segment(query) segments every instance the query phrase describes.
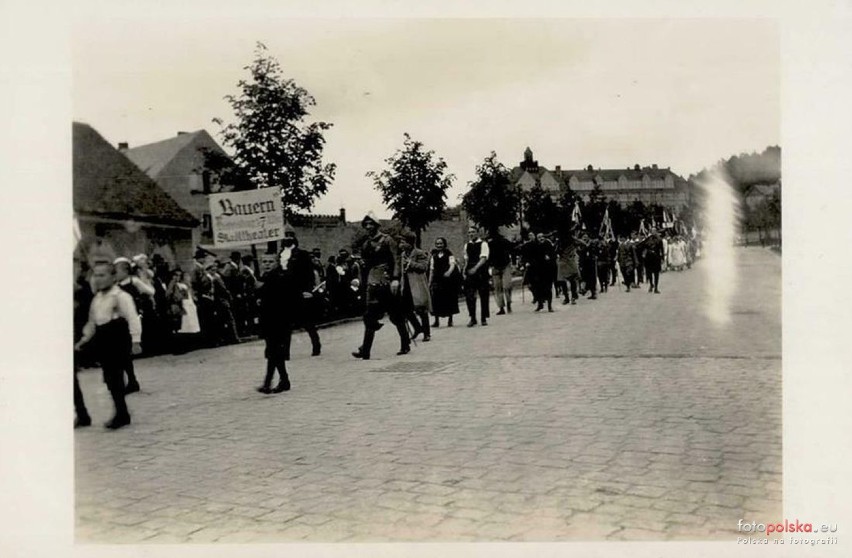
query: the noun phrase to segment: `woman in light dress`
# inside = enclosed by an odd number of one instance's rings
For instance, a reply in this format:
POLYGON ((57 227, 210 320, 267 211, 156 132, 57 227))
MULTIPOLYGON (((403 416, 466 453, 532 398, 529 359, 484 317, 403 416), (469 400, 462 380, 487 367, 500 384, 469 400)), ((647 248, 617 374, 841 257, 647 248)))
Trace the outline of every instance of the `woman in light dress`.
POLYGON ((193 298, 188 275, 180 270, 175 270, 172 274, 172 278, 168 290, 168 298, 170 305, 169 313, 173 329, 177 333, 179 352, 184 352, 193 345, 191 340, 195 340, 201 331, 197 308, 193 298))
POLYGON ((675 270, 680 271, 686 266, 686 258, 685 243, 679 236, 675 236, 671 242, 670 240, 668 248, 669 250, 668 258, 670 267, 675 270))

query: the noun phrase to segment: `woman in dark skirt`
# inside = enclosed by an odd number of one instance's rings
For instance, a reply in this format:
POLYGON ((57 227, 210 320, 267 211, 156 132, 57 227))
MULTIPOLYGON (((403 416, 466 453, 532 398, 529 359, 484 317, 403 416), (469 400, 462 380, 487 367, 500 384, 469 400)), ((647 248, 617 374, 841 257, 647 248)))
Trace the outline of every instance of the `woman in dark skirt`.
POLYGON ((454 256, 447 246, 446 238, 438 238, 435 242, 435 247, 432 252, 430 264, 429 280, 434 320, 432 327, 439 327, 439 318, 448 317, 448 327, 453 327, 453 316, 459 313, 460 274, 454 256))

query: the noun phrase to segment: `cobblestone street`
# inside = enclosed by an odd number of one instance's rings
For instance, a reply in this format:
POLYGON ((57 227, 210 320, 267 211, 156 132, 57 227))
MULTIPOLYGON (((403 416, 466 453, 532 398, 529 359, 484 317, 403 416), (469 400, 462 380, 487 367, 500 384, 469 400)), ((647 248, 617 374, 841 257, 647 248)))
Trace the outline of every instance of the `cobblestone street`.
POLYGON ((513 315, 493 317, 488 327, 466 328, 460 315, 455 328, 436 328, 431 344, 418 344, 408 356, 396 357, 397 341, 392 327, 379 332, 371 361, 358 361, 349 356, 359 343, 363 325, 354 322, 321 331, 324 355, 312 359, 306 334, 295 334, 290 372, 293 391, 269 397, 256 392, 264 371, 262 342, 137 361, 136 367, 143 391, 128 398, 134 424, 112 433, 99 426, 111 416, 111 401, 97 369, 80 373, 81 386, 96 425, 75 432, 77 542, 153 543, 184 542, 391 541, 736 540, 738 519, 781 518, 781 258, 766 249, 742 248, 736 250, 740 280, 728 326, 716 326, 704 316, 705 262, 686 272, 661 274, 661 295, 615 288, 596 299, 538 314, 516 291, 513 315))

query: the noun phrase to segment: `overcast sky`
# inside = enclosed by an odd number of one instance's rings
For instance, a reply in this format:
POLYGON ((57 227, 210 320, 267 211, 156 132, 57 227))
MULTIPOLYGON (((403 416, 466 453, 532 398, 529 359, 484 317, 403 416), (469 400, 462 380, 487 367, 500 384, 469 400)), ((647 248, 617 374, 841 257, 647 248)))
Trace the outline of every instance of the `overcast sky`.
POLYGON ((406 131, 444 158, 457 179, 448 201, 455 206, 479 163, 493 149, 507 166, 517 165, 528 145, 542 166, 618 168, 655 163, 686 176, 734 153, 760 151, 780 142, 780 65, 777 27, 770 20, 585 20, 579 19, 301 20, 252 17, 225 20, 209 15, 184 19, 148 17, 106 18, 89 17, 75 27, 73 50, 73 116, 90 124, 114 144, 124 140, 135 146, 203 128, 219 139, 213 117, 232 117, 223 95, 232 94, 252 57, 256 40, 264 42, 281 63, 285 74, 310 92, 318 101, 311 117, 335 124, 327 134, 326 159, 338 165, 337 177, 328 194, 316 203, 316 213, 335 213, 344 206, 352 221, 369 209, 388 215, 365 173, 383 168, 383 160, 400 147, 406 131))

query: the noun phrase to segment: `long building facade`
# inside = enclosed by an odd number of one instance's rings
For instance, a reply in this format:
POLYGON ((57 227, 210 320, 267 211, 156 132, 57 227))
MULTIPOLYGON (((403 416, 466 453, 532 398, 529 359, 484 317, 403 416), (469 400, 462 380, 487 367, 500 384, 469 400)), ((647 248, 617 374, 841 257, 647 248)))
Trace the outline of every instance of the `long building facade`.
POLYGON ((584 169, 566 170, 557 165, 553 170, 540 166, 534 158, 531 149, 527 147, 523 160, 512 171, 512 180, 517 187, 526 192, 538 186, 556 198, 569 189, 587 202, 591 193, 599 184, 602 193, 609 200, 614 200, 626 206, 638 200, 647 205, 658 205, 677 213, 690 204, 690 195, 688 182, 668 168, 659 168, 656 164, 644 167, 637 165, 631 168, 619 169, 597 169, 590 165, 584 169))

